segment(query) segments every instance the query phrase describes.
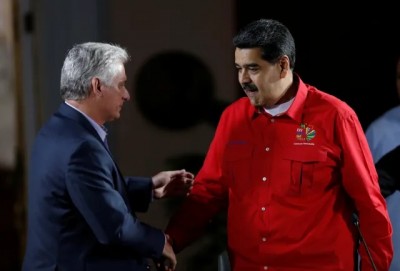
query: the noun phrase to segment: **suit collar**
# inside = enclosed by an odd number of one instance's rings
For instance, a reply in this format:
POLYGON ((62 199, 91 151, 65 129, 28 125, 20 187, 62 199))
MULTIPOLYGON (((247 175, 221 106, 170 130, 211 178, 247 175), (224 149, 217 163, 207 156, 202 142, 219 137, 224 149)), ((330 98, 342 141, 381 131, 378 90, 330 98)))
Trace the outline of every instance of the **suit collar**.
POLYGON ((95 136, 97 138, 102 142, 103 142, 98 133, 86 117, 78 111, 69 106, 63 102, 59 107, 58 112, 55 114, 59 113, 58 114, 64 117, 72 120, 79 123, 82 126, 91 134, 95 136))

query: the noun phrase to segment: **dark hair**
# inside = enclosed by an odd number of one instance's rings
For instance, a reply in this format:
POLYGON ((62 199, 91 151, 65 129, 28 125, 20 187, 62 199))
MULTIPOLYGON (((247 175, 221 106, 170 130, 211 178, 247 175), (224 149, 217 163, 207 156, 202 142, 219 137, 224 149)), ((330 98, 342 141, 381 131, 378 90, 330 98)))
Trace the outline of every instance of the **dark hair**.
POLYGON ((233 45, 238 48, 242 49, 251 48, 262 48, 262 58, 271 63, 275 63, 284 55, 288 56, 290 63, 290 67, 293 71, 295 64, 296 53, 294 40, 288 28, 278 21, 270 19, 260 19, 250 23, 240 30, 238 34, 233 39, 233 45))

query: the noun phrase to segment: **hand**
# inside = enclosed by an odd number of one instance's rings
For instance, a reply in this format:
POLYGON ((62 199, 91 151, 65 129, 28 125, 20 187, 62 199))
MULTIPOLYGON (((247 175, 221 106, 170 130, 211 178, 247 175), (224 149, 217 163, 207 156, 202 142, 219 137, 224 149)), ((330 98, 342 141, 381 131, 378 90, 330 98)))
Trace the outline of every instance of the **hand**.
POLYGON ((158 260, 155 261, 156 265, 157 271, 171 271, 175 270, 177 262, 176 256, 173 250, 172 245, 172 244, 168 235, 166 233, 165 237, 166 239, 164 247, 162 254, 163 255, 162 259, 158 260))
POLYGON ((183 196, 188 194, 191 189, 193 185, 194 179, 194 175, 186 170, 182 169, 183 170, 167 171, 163 171, 159 173, 152 177, 153 187, 154 193, 154 197, 158 199, 166 197, 177 196, 183 196))

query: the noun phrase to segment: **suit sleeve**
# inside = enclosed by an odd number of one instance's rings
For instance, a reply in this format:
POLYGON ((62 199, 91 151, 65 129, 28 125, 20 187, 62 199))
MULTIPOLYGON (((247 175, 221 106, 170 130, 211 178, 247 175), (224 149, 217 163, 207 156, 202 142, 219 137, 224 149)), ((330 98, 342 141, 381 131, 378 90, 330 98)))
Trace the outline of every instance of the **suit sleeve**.
POLYGON ((125 181, 127 185, 128 195, 129 200, 135 211, 140 212, 144 212, 148 210, 149 206, 153 199, 153 193, 151 177, 125 177, 125 181))
POLYGON ((163 232, 139 221, 136 217, 129 209, 120 193, 114 188, 112 171, 113 165, 112 161, 104 150, 91 142, 83 142, 72 154, 68 165, 66 181, 67 188, 73 203, 86 221, 96 237, 99 243, 108 245, 111 244, 123 245, 131 248, 144 257, 151 257, 156 258, 160 257, 163 250, 165 239, 163 232))
MULTIPOLYGON (((345 189, 354 202, 359 216, 360 228, 378 270, 388 270, 393 256, 393 247, 391 237, 392 233, 392 229, 389 217, 387 212, 385 200, 381 194, 378 182, 377 174, 370 150, 364 133, 355 113, 351 111, 342 116, 338 116, 336 123, 336 131, 339 143, 342 147, 342 174, 343 184, 345 189)), ((364 245, 360 244, 359 249, 362 271, 373 270, 366 251, 364 245)))

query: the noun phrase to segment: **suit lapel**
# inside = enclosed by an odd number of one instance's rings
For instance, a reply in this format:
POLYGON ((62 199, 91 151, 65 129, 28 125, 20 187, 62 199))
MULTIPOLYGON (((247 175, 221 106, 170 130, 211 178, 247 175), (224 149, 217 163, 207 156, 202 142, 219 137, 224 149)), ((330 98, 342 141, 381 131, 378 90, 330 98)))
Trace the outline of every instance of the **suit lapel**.
POLYGON ((76 110, 69 106, 64 103, 63 102, 60 106, 58 111, 56 115, 63 118, 68 118, 73 120, 77 122, 87 130, 87 132, 96 138, 102 144, 112 160, 115 168, 118 175, 116 178, 112 178, 116 189, 119 191, 123 198, 129 209, 131 209, 130 206, 127 193, 127 189, 124 176, 119 168, 106 144, 100 137, 98 133, 92 125, 86 118, 86 117, 76 110))

